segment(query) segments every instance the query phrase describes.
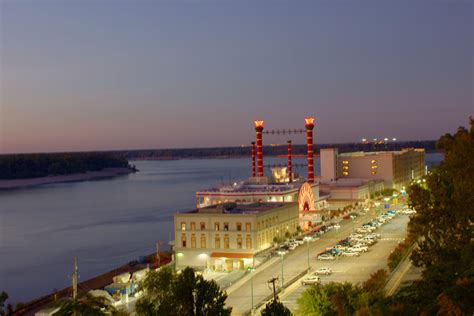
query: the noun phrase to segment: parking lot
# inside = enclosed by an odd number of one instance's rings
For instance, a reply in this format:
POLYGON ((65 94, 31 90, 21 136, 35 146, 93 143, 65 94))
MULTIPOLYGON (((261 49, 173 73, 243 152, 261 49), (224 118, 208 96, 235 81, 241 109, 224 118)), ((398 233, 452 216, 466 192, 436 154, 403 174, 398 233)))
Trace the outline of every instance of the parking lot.
MULTIPOLYGON (((387 261, 388 257, 398 243, 402 241, 406 235, 408 221, 409 217, 405 215, 397 215, 392 220, 378 228, 375 232, 381 234, 381 237, 376 244, 370 246, 367 252, 361 253, 359 257, 345 257, 341 256, 334 260, 320 261, 314 257, 310 260, 313 271, 322 267, 328 267, 334 272, 330 275, 320 275, 321 283, 327 283, 332 281, 357 283, 366 281, 372 273, 380 269, 387 269, 387 261)), ((297 306, 296 300, 298 299, 303 291, 309 287, 299 284, 281 295, 281 299, 286 306, 294 311, 297 306)))

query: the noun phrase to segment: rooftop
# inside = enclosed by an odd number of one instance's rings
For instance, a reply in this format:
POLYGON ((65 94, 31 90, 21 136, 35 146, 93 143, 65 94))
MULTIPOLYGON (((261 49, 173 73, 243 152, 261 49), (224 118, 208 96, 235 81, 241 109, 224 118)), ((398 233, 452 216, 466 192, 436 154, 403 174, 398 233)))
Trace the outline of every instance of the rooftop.
POLYGON ((214 205, 203 208, 195 209, 184 213, 215 214, 256 214, 268 211, 274 209, 293 204, 297 203, 272 203, 268 202, 266 203, 240 204, 230 203, 218 205, 214 205))
POLYGON ((212 188, 198 191, 197 193, 234 193, 251 193, 266 192, 264 193, 273 192, 283 192, 295 190, 299 189, 303 183, 302 181, 298 181, 289 183, 263 184, 253 184, 246 182, 234 183, 233 185, 229 185, 225 186, 212 188))
POLYGON ((402 150, 398 151, 380 151, 368 152, 360 151, 356 152, 340 153, 339 156, 344 157, 361 157, 365 156, 384 155, 400 155, 411 151, 420 152, 424 152, 424 148, 403 148, 402 150))

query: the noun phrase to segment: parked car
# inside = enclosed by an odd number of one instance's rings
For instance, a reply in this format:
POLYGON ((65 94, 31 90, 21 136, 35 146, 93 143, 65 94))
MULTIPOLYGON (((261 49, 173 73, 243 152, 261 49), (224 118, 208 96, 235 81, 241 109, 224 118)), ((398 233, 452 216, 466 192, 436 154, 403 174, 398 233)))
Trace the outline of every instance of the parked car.
POLYGON ((334 224, 334 226, 333 227, 337 230, 341 228, 342 227, 338 224, 334 224))
POLYGON ((320 282, 320 278, 316 275, 309 275, 301 281, 302 283, 302 285, 311 285, 316 284, 320 282))
POLYGON ((348 251, 355 252, 364 252, 368 251, 368 247, 367 246, 363 246, 363 245, 358 244, 348 249, 348 251))
POLYGON ((358 228, 356 231, 356 232, 361 233, 367 233, 370 231, 368 229, 364 228, 358 228))
POLYGON ((360 256, 359 252, 345 251, 342 254, 342 256, 351 257, 356 257, 360 256))
POLYGON ((316 275, 328 275, 332 274, 332 270, 330 268, 326 267, 321 267, 323 268, 320 268, 313 273, 316 275))
POLYGON ((335 257, 329 254, 325 253, 318 255, 317 259, 320 260, 335 260, 335 257))
POLYGON ((290 239, 289 242, 291 243, 295 243, 299 245, 300 245, 304 244, 304 240, 300 239, 290 239))

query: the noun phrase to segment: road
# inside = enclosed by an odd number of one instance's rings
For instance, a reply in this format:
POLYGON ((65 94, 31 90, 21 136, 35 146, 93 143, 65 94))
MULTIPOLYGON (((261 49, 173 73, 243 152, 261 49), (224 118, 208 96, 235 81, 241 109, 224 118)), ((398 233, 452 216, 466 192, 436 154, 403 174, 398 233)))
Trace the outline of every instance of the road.
MULTIPOLYGON (((341 228, 337 231, 333 230, 325 234, 318 240, 301 246, 283 257, 283 276, 286 284, 290 280, 308 268, 308 251, 310 258, 309 263, 312 270, 325 266, 330 267, 335 271, 332 275, 323 277, 323 282, 337 281, 362 282, 369 278, 371 273, 382 268, 386 268, 388 255, 405 236, 407 224, 409 220, 407 216, 397 215, 393 220, 379 228, 376 232, 383 236, 378 243, 372 246, 369 251, 357 258, 340 258, 334 261, 316 261, 316 255, 329 247, 335 245, 337 241, 351 234, 354 229, 375 216, 374 211, 372 210, 365 215, 359 217, 353 221, 346 220, 341 222, 341 228)), ((253 276, 254 305, 264 301, 266 297, 272 293, 266 281, 277 276, 281 281, 282 269, 282 260, 278 261, 253 276)), ((251 308, 251 281, 247 281, 238 288, 230 291, 227 301, 227 306, 232 306, 234 316, 248 313, 251 308)), ((296 301, 305 287, 300 285, 291 293, 284 293, 280 295, 284 303, 291 309, 296 307, 296 301)))

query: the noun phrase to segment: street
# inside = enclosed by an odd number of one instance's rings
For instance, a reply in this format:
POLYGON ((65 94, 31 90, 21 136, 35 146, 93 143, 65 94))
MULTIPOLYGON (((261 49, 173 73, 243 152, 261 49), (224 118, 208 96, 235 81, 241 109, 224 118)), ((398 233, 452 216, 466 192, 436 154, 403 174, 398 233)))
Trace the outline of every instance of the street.
MULTIPOLYGON (((367 214, 357 218, 353 221, 347 220, 341 222, 341 227, 338 231, 333 230, 321 236, 319 240, 302 245, 288 254, 284 255, 283 261, 279 260, 261 271, 256 272, 253 279, 254 306, 263 301, 272 293, 266 281, 277 276, 281 282, 282 268, 283 263, 283 276, 285 284, 303 271, 308 268, 308 251, 309 253, 309 264, 312 270, 322 267, 330 267, 333 271, 332 275, 321 277, 323 283, 333 281, 342 282, 347 281, 355 283, 367 280, 374 271, 387 267, 387 259, 390 253, 405 236, 409 217, 404 215, 397 215, 389 222, 375 231, 383 237, 365 253, 358 257, 342 257, 332 261, 316 261, 316 255, 337 243, 337 241, 350 235, 354 229, 375 216, 374 211, 370 210, 367 214)), ((251 310, 251 281, 249 280, 238 288, 230 290, 226 305, 233 306, 233 315, 245 314, 251 310)), ((294 311, 297 299, 306 287, 298 285, 286 290, 280 296, 284 304, 294 311)))

